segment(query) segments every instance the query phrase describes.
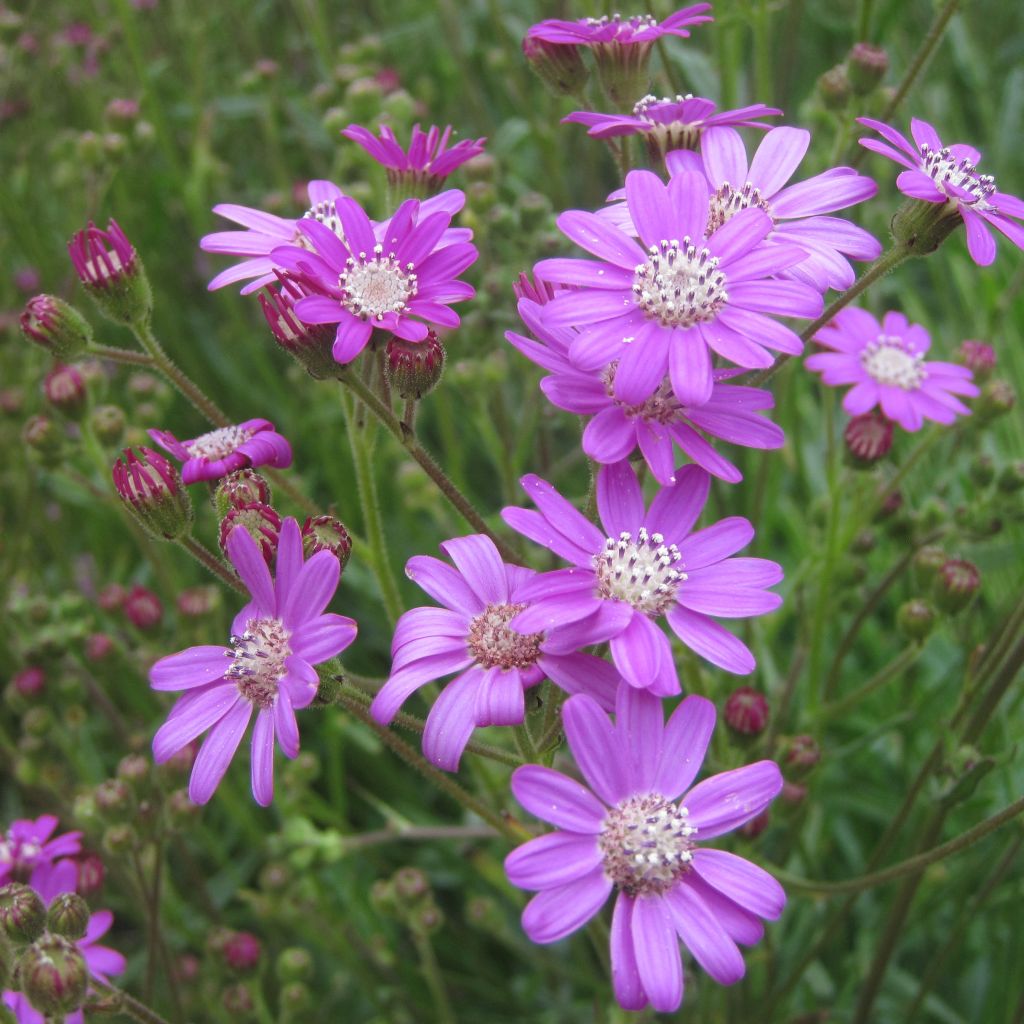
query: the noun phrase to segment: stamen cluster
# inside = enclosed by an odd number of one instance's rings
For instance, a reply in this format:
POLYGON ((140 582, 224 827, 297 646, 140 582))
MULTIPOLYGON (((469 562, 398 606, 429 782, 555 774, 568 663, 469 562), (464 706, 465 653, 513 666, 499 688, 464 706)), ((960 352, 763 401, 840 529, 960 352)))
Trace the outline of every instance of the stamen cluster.
POLYGON ((358 253, 358 259, 350 256, 346 261, 346 269, 339 274, 339 287, 344 293, 342 303, 352 314, 364 320, 382 321, 387 313, 399 314, 406 311, 408 301, 416 295, 418 288, 413 262, 409 262, 403 267, 393 252, 384 257, 383 247, 379 242, 374 248, 371 258, 364 252, 358 253))
POLYGON ((718 270, 719 261, 707 247, 694 245, 687 235, 681 240, 662 240, 648 249, 649 259, 635 268, 632 289, 639 306, 646 317, 657 320, 663 327, 690 327, 713 319, 728 299, 725 287, 725 275, 718 270))
POLYGON ((866 345, 861 355, 861 363, 868 374, 881 384, 893 386, 909 391, 918 389, 927 376, 923 354, 909 351, 901 337, 882 334, 866 345))
POLYGON ((226 653, 233 661, 224 676, 235 681, 239 693, 260 710, 272 707, 278 694, 278 684, 286 672, 285 661, 292 654, 289 642, 291 634, 278 618, 254 618, 247 621, 245 631, 241 636, 233 635, 229 639, 234 650, 226 653))
POLYGON ((604 549, 594 556, 593 564, 597 578, 597 596, 604 599, 617 599, 627 602, 639 611, 650 616, 660 615, 674 603, 679 583, 687 578, 685 571, 672 567, 682 559, 676 544, 666 545, 664 536, 657 532, 649 534, 645 527, 640 527, 634 540, 631 532, 623 531, 618 538, 607 538, 604 549))
POLYGON ((709 236, 730 220, 737 213, 748 208, 757 208, 763 210, 768 216, 772 216, 770 206, 759 188, 748 181, 740 188, 734 188, 729 182, 725 182, 710 195, 709 217, 705 235, 709 236))
POLYGON ((927 144, 923 143, 919 147, 921 162, 921 169, 932 178, 938 188, 944 192, 946 185, 969 192, 976 204, 987 210, 996 210, 989 200, 996 190, 994 178, 990 175, 979 174, 976 165, 967 158, 957 159, 948 147, 933 151, 927 144))
POLYGON ((507 670, 514 668, 526 669, 534 665, 540 655, 540 646, 544 638, 544 633, 521 634, 509 628, 508 623, 527 606, 523 603, 509 604, 489 604, 483 612, 470 621, 467 637, 467 648, 479 665, 486 669, 497 667, 507 670))

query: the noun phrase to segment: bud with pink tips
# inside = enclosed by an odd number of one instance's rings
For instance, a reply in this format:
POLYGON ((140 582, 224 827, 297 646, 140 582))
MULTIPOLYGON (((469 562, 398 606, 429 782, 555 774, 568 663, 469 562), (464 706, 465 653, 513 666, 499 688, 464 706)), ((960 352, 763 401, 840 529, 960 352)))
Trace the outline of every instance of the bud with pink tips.
POLYGON ((112 474, 115 487, 123 503, 153 536, 171 540, 187 535, 191 529, 193 514, 191 500, 177 471, 164 456, 146 447, 125 449, 114 464, 112 474))
POLYGON ((152 292, 141 261, 134 247, 116 221, 111 218, 105 232, 90 221, 88 227, 77 233, 68 244, 71 259, 80 280, 103 314, 114 321, 132 326, 148 323, 152 308, 152 292))

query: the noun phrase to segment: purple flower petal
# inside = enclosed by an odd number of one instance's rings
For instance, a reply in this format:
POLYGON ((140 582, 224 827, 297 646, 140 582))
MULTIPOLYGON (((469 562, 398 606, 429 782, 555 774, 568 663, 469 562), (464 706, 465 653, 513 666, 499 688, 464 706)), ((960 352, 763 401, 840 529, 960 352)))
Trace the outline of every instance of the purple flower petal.
POLYGON ((781 914, 786 902, 785 892, 776 879, 760 867, 741 857, 723 850, 700 848, 694 852, 693 867, 703 880, 720 893, 750 913, 769 920, 776 920, 781 914))
POLYGON ((594 793, 611 806, 630 794, 628 767, 624 758, 615 756, 621 750, 617 737, 609 719, 594 700, 584 693, 567 699, 562 709, 563 725, 570 748, 581 772, 594 793))
POLYGON ((391 650, 392 656, 402 647, 408 644, 437 637, 459 638, 465 637, 469 622, 469 617, 462 613, 440 608, 426 607, 417 607, 406 612, 399 618, 392 641, 391 650))
POLYGON ((205 685, 223 677, 230 664, 232 652, 223 647, 213 646, 196 646, 158 660, 152 667, 149 674, 151 688, 161 691, 176 691, 205 685))
POLYGON ((530 890, 552 889, 574 881, 590 873, 602 863, 602 857, 595 836, 568 832, 554 832, 543 835, 520 846, 506 857, 504 865, 509 881, 519 888, 530 890))
POLYGON ((726 629, 702 614, 690 611, 677 605, 668 611, 667 618, 672 629, 684 644, 713 664, 735 674, 748 674, 756 668, 755 659, 745 644, 726 629))
POLYGON ((257 803, 264 807, 269 806, 273 798, 274 710, 266 709, 258 711, 251 741, 251 783, 253 795, 257 803))
POLYGON ((706 471, 696 466, 685 466, 676 473, 676 483, 671 487, 662 488, 654 498, 648 512, 645 525, 650 533, 658 532, 665 536, 667 542, 679 543, 692 528, 701 514, 710 490, 710 478, 706 471))
POLYGON ((669 373, 675 395, 681 404, 699 406, 710 400, 713 384, 709 351, 699 331, 692 328, 685 331, 675 331, 669 351, 669 373))
POLYGON ((277 603, 274 587, 268 567, 258 546, 247 530, 241 526, 236 526, 228 536, 226 545, 229 558, 262 613, 269 616, 276 616, 277 603))
POLYGON ((601 549, 605 539, 594 525, 568 502, 551 484, 532 474, 528 474, 520 480, 524 490, 547 520, 571 542, 589 557, 601 549))
POLYGON ((485 605, 508 603, 508 587, 504 564, 493 542, 486 535, 476 534, 444 541, 441 545, 442 550, 450 557, 465 580, 485 605))
POLYGON ((392 675, 377 694, 370 708, 372 716, 382 725, 389 724, 405 700, 420 687, 443 676, 469 668, 473 659, 463 647, 454 650, 432 655, 413 662, 392 675))
POLYGON ((475 723, 478 727, 519 725, 525 720, 525 706, 522 677, 517 669, 505 670, 499 667, 493 667, 485 671, 477 689, 473 713, 475 723))
POLYGON ((332 348, 332 355, 336 362, 343 365, 352 361, 360 355, 369 341, 374 328, 370 322, 365 322, 351 315, 344 310, 339 321, 335 338, 332 348))
POLYGON ((701 137, 701 152, 706 173, 709 180, 714 186, 727 182, 737 186, 750 180, 746 153, 742 138, 734 128, 724 126, 707 129, 701 137))
POLYGON ((543 260, 534 266, 534 274, 550 284, 564 284, 605 289, 613 288, 626 289, 631 287, 634 275, 632 271, 628 271, 605 262, 581 259, 560 258, 543 260))
POLYGON ((641 1010, 649 1003, 641 982, 633 943, 632 922, 635 900, 621 891, 616 899, 612 920, 610 938, 611 969, 614 991, 620 1006, 628 1010, 641 1010))
POLYGON ((706 883, 697 871, 691 871, 681 883, 695 890, 730 937, 737 943, 750 946, 759 943, 764 935, 764 927, 760 919, 747 911, 706 883))
POLYGON ((762 812, 781 791, 783 780, 778 766, 772 761, 763 760, 759 762, 715 775, 701 782, 685 796, 684 800, 689 812, 691 823, 698 828, 698 841, 702 841, 734 830, 762 812))
POLYGON ((295 758, 299 751, 299 734, 293 707, 287 694, 280 693, 274 707, 275 727, 278 742, 286 756, 290 758, 295 758))
POLYGON ((574 242, 592 254, 621 268, 632 272, 636 265, 645 261, 645 253, 635 241, 594 214, 582 211, 568 211, 561 214, 556 221, 559 229, 574 242))
POLYGON ((748 179, 759 188, 764 196, 772 196, 782 188, 796 170, 806 153, 810 140, 810 133, 806 130, 788 127, 779 127, 771 130, 765 135, 751 163, 748 179))
POLYGON ((615 398, 624 405, 639 405, 652 395, 662 382, 668 370, 670 349, 673 338, 673 332, 652 321, 642 325, 631 342, 623 346, 615 373, 615 398))
POLYGON ((644 516, 644 500, 636 475, 628 461, 624 461, 611 465, 603 466, 598 474, 596 487, 598 508, 602 524, 609 537, 616 538, 623 532, 635 533, 644 516))
POLYGON ((484 610, 483 603, 457 571, 449 565, 431 556, 414 556, 406 563, 406 576, 420 587, 430 596, 447 608, 473 618, 484 610))
POLYGON ((163 763, 222 718, 235 704, 239 698, 238 690, 233 683, 226 683, 203 690, 191 690, 177 702, 166 722, 157 730, 152 743, 154 759, 157 763, 163 763))
POLYGON ((321 615, 336 591, 340 574, 340 564, 337 557, 330 551, 319 551, 306 561, 296 579, 287 603, 282 602, 278 614, 286 626, 293 629, 308 621, 321 615))
POLYGON ((607 406, 591 419, 584 430, 582 438, 582 448, 590 457, 603 464, 617 462, 627 457, 636 446, 637 440, 636 429, 626 418, 618 406, 607 406))
POLYGON ((664 728, 660 755, 652 789, 663 794, 668 800, 675 800, 688 788, 697 774, 704 759, 714 728, 716 717, 714 704, 703 697, 692 695, 683 700, 670 717, 664 728))
POLYGON ((736 945, 695 889, 684 883, 675 886, 664 895, 664 904, 670 916, 676 932, 702 968, 717 982, 724 985, 734 984, 745 974, 745 963, 736 945))
POLYGON ((327 613, 305 622, 296 629, 291 638, 290 645, 293 652, 309 663, 314 665, 328 660, 347 648, 356 639, 358 625, 353 619, 332 613, 327 613))
POLYGON ((589 789, 577 781, 549 768, 531 764, 516 768, 511 777, 510 784, 513 794, 526 811, 556 827, 595 837, 599 833, 607 810, 589 789))
POLYGON ((619 689, 616 704, 616 731, 621 739, 623 749, 630 752, 631 788, 636 792, 656 791, 655 778, 661 753, 662 737, 664 728, 662 702, 648 691, 630 686, 624 686, 619 689))
POLYGON ((554 942, 577 930, 599 911, 611 892, 612 884, 605 876, 601 868, 597 868, 582 878, 556 888, 546 890, 534 896, 522 914, 522 927, 533 942, 543 944, 554 942))
POLYGON ((539 600, 530 607, 521 612, 510 621, 509 626, 515 631, 526 634, 544 632, 569 623, 577 622, 594 614, 603 602, 592 594, 590 588, 561 591, 551 598, 539 600))
POLYGON ((431 763, 448 771, 457 771, 462 754, 475 726, 474 712, 476 694, 484 673, 479 669, 470 669, 447 685, 436 700, 427 717, 422 740, 423 754, 431 763))
POLYGON ((741 618, 763 615, 775 610, 782 604, 782 598, 774 593, 745 589, 726 583, 720 586, 692 583, 687 581, 676 596, 680 604, 691 611, 723 618, 741 618))
POLYGON ((669 916, 664 899, 640 897, 634 904, 632 919, 632 935, 640 981, 653 1008, 660 1012, 675 1012, 681 1003, 683 992, 683 980, 682 965, 676 931, 669 916))
MULTIPOLYGON (((699 239, 704 236, 708 218, 708 207, 709 187, 704 175, 690 172, 674 174, 669 183, 669 194, 675 210, 679 237, 688 236, 692 239, 699 239)), ((645 260, 641 257, 640 263, 645 260)))
MULTIPOLYGON (((606 711, 614 710, 616 694, 621 680, 618 671, 606 661, 589 654, 577 653, 558 654, 545 651, 538 660, 538 665, 553 683, 569 694, 588 693, 606 711)), ((572 650, 578 645, 572 644, 572 650)))
POLYGON ((961 205, 960 210, 966 231, 968 251, 975 263, 979 266, 990 266, 996 257, 996 243, 984 219, 961 205))
POLYGON ((202 805, 209 801, 231 762, 251 717, 253 705, 239 695, 213 728, 202 745, 193 767, 189 785, 189 797, 194 803, 202 805))
POLYGON ((611 639, 610 645, 613 661, 625 680, 630 686, 643 689, 649 687, 659 678, 664 658, 671 658, 671 651, 666 637, 647 615, 636 612, 626 629, 611 639))
POLYGON ((642 241, 648 246, 657 245, 660 240, 666 236, 666 230, 674 221, 674 211, 666 187, 656 175, 648 171, 634 170, 626 175, 625 183, 627 203, 632 221, 642 241))

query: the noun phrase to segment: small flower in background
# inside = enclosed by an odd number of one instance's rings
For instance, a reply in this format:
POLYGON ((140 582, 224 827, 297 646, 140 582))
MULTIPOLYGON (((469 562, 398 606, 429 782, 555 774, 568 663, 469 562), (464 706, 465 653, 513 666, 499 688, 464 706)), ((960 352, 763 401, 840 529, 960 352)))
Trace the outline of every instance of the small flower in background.
POLYGON ((688 94, 664 98, 648 95, 636 102, 630 115, 577 111, 563 118, 563 123, 579 123, 588 127, 588 135, 601 140, 616 137, 638 134, 643 136, 653 160, 661 159, 674 149, 696 149, 705 132, 717 126, 754 127, 768 129, 770 125, 756 119, 783 114, 781 110, 761 104, 716 113, 716 104, 710 100, 688 94))
POLYGON ((299 228, 314 250, 290 245, 273 250, 273 260, 319 293, 296 301, 293 312, 305 323, 337 325, 333 354, 338 364, 350 363, 364 350, 375 328, 413 342, 426 338, 430 324, 453 329, 461 320, 448 304, 474 297, 475 289, 456 278, 477 259, 477 249, 467 241, 438 248, 452 218, 449 212, 428 213, 416 199, 404 202, 388 223, 381 242, 361 205, 346 196, 335 203, 345 240, 315 221, 302 221, 299 228))
POLYGON ((710 199, 711 212, 706 230, 709 235, 743 209, 759 208, 771 217, 774 226, 767 237, 771 243, 787 242, 808 251, 806 259, 782 272, 781 276, 802 280, 823 292, 830 288, 843 291, 855 281, 855 273, 845 257, 861 260, 876 259, 883 247, 870 233, 844 219, 822 216, 872 198, 878 191, 875 181, 847 167, 836 167, 787 187, 787 183, 805 156, 812 136, 805 130, 779 126, 768 131, 749 162, 741 135, 732 128, 712 128, 702 136, 700 156, 685 152, 670 153, 665 161, 671 174, 703 171, 713 191, 710 199))
POLYGON ((531 275, 522 271, 512 285, 514 294, 518 300, 526 299, 538 305, 544 305, 552 300, 562 290, 561 285, 557 287, 545 281, 535 273, 531 275))
POLYGON ((299 526, 289 517, 282 526, 274 581, 257 545, 245 529, 234 529, 227 540, 228 556, 252 597, 232 622, 231 647, 197 646, 158 660, 149 673, 152 688, 163 691, 186 691, 152 740, 156 763, 165 762, 205 731, 210 730, 193 765, 188 794, 194 803, 203 804, 210 799, 228 767, 255 710, 256 720, 252 738, 251 780, 254 797, 263 807, 272 802, 274 739, 289 759, 298 756, 299 738, 294 711, 308 706, 318 692, 318 674, 313 666, 333 658, 354 641, 357 627, 353 619, 324 611, 333 596, 341 570, 336 556, 324 550, 304 561, 299 526))
POLYGON ((39 272, 35 267, 30 266, 27 266, 16 269, 13 275, 13 282, 16 288, 25 293, 30 293, 34 292, 38 289, 41 279, 39 272))
POLYGON ((275 431, 274 425, 266 419, 252 419, 237 425, 219 428, 190 440, 180 441, 170 432, 154 429, 148 431, 152 440, 182 462, 182 479, 185 484, 218 479, 242 468, 265 466, 276 468, 287 468, 292 463, 292 451, 289 442, 275 431))
POLYGON ((525 594, 540 577, 530 569, 504 563, 492 541, 482 534, 448 540, 440 546, 456 567, 426 555, 409 559, 405 574, 445 607, 419 607, 402 614, 393 636, 391 675, 370 706, 372 715, 380 724, 389 724, 412 692, 432 681, 457 672, 428 713, 422 748, 428 759, 447 770, 455 771, 474 727, 521 724, 525 717, 524 690, 547 678, 569 693, 590 692, 607 708, 612 708, 619 677, 608 663, 592 655, 581 653, 573 629, 561 630, 556 623, 528 635, 510 628, 509 623, 529 605, 525 594))
POLYGON ((550 372, 539 385, 554 406, 591 418, 583 431, 582 444, 585 453, 601 464, 612 464, 630 456, 638 447, 657 482, 668 486, 674 482, 676 462, 674 444, 705 470, 730 483, 743 479, 738 468, 711 446, 701 432, 746 447, 771 450, 784 445, 784 431, 758 413, 773 408, 775 399, 767 390, 729 384, 728 379, 740 371, 712 370, 714 381, 711 398, 699 407, 686 407, 677 400, 668 377, 646 400, 632 406, 615 397, 616 362, 592 371, 577 370, 568 356, 575 333, 566 329, 548 329, 543 322, 543 312, 537 304, 523 299, 517 309, 536 340, 508 331, 505 338, 529 359, 550 372))
POLYGON ((624 685, 619 690, 614 726, 595 702, 585 694, 571 697, 562 708, 567 742, 587 785, 548 768, 532 764, 515 769, 511 782, 513 793, 526 810, 559 829, 525 843, 506 858, 505 869, 511 883, 537 892, 521 915, 524 931, 535 943, 553 943, 579 929, 599 911, 613 890, 618 890, 612 920, 610 944, 614 993, 622 1008, 638 1010, 649 1004, 659 1012, 675 1012, 683 998, 683 972, 678 943, 680 939, 701 967, 722 985, 741 979, 746 968, 737 944, 754 945, 763 937, 762 919, 778 919, 786 896, 774 877, 744 858, 703 845, 706 841, 736 829, 759 816, 783 788, 783 778, 775 762, 764 761, 713 776, 692 787, 716 724, 714 704, 698 695, 685 698, 665 724, 660 699, 624 685))
POLYGON ((85 377, 77 365, 56 363, 47 373, 43 382, 43 394, 49 404, 62 414, 72 420, 80 420, 87 410, 89 397, 85 377))
POLYGON ((852 417, 844 430, 844 439, 848 453, 855 463, 870 465, 885 457, 891 449, 894 431, 893 422, 880 412, 874 410, 867 413, 852 417))
POLYGON ((781 566, 761 558, 729 558, 753 539, 754 529, 745 518, 731 517, 691 534, 709 494, 710 476, 701 467, 685 466, 676 471, 676 484, 661 488, 647 511, 634 469, 625 461, 601 468, 597 478, 597 505, 604 533, 546 482, 531 474, 520 482, 540 511, 505 507, 501 516, 515 530, 573 563, 573 568, 544 573, 524 589, 523 598, 530 606, 511 621, 511 628, 525 633, 559 626, 577 647, 608 641, 614 663, 628 684, 665 697, 681 692, 670 642, 654 621, 664 616, 680 640, 700 656, 731 673, 748 674, 756 667, 755 659, 745 644, 712 619, 749 617, 769 613, 781 604, 781 597, 764 589, 782 580, 781 566))
POLYGON ((450 125, 442 129, 433 125, 425 133, 418 124, 413 126, 408 150, 402 148, 390 126, 383 124, 378 127, 379 137, 360 125, 351 124, 340 133, 361 146, 375 161, 386 169, 389 185, 409 196, 423 196, 436 191, 450 174, 463 164, 484 151, 485 138, 462 140, 450 145, 452 130, 450 125))
POLYGON ((17 672, 11 679, 11 683, 17 693, 23 696, 34 696, 44 689, 46 682, 46 676, 44 670, 37 666, 29 666, 17 672))
POLYGON ((971 371, 975 380, 981 382, 987 380, 995 369, 997 362, 996 352, 993 346, 977 340, 964 340, 961 344, 957 354, 957 360, 971 371))
POLYGON ((22 819, 14 821, 4 833, 0 833, 0 886, 13 881, 23 882, 45 893, 76 890, 77 870, 73 857, 80 852, 82 832, 74 831, 54 836, 59 822, 54 815, 44 815, 34 820, 22 819))
POLYGON ((885 123, 868 118, 857 118, 859 123, 878 132, 886 141, 864 138, 859 140, 861 145, 892 160, 906 168, 897 178, 897 186, 903 194, 913 199, 949 207, 949 215, 961 217, 966 230, 968 250, 976 265, 985 266, 995 261, 996 243, 988 227, 994 227, 1018 247, 1024 249, 1024 225, 1014 222, 1024 218, 1024 200, 998 191, 993 176, 978 173, 981 152, 966 144, 943 145, 935 129, 928 123, 914 117, 911 122, 912 143, 902 134, 885 123))
POLYGON ((863 309, 848 306, 814 336, 816 342, 834 351, 811 354, 804 362, 808 369, 821 372, 823 382, 830 386, 855 385, 843 398, 843 407, 852 416, 860 416, 880 404, 884 415, 908 431, 916 431, 928 420, 948 425, 959 415, 969 415, 970 411, 956 396, 976 397, 980 392, 972 382, 970 369, 957 364, 924 360, 932 341, 923 326, 909 323, 903 313, 887 312, 880 323, 863 309))
POLYGON ((559 295, 543 307, 543 321, 549 329, 571 327, 580 330, 568 353, 578 369, 598 369, 618 359, 614 396, 632 406, 649 398, 669 375, 676 398, 685 406, 699 406, 710 400, 714 382, 711 352, 743 368, 766 368, 773 360, 766 347, 797 355, 803 350, 799 336, 770 316, 817 317, 824 308, 821 293, 801 282, 771 278, 806 259, 807 251, 791 244, 761 244, 774 228, 772 218, 757 208, 742 210, 705 238, 712 212, 710 190, 702 173, 676 174, 667 188, 651 171, 633 171, 626 177, 626 200, 631 220, 647 252, 627 233, 593 212, 567 211, 558 218, 558 226, 570 239, 599 259, 546 259, 537 264, 535 272, 548 282, 582 286, 559 295))
POLYGON ((163 606, 158 596, 153 592, 139 585, 134 585, 126 596, 121 609, 126 618, 137 628, 144 631, 155 628, 163 619, 163 606))

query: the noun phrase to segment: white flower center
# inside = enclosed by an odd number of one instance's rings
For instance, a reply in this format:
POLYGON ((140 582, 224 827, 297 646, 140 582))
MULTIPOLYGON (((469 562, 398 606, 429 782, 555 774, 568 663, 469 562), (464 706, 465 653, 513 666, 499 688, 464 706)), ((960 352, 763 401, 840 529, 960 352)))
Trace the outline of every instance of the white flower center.
POLYGON ((659 794, 652 793, 629 797, 608 811, 598 838, 598 846, 604 858, 603 866, 606 876, 629 896, 659 895, 672 887, 679 878, 690 870, 697 828, 689 823, 689 813, 686 807, 672 803, 659 794))
POLYGON ((635 15, 624 19, 621 14, 616 13, 610 16, 590 17, 583 19, 588 26, 598 28, 612 24, 627 29, 632 33, 642 33, 657 27, 658 21, 651 15, 635 15))
POLYGON ((927 375, 923 362, 923 355, 908 350, 902 337, 880 334, 875 340, 868 343, 861 353, 860 359, 864 370, 880 384, 897 387, 907 391, 918 389, 927 375))
POLYGON ((232 658, 232 663, 225 673, 226 677, 233 679, 240 694, 261 710, 272 707, 276 700, 279 682, 286 674, 285 662, 292 652, 289 643, 291 633, 278 618, 258 619, 254 618, 247 621, 245 632, 240 636, 231 636, 230 641, 235 650, 226 653, 232 658))
POLYGON ((666 545, 662 533, 648 533, 645 527, 638 529, 635 542, 630 532, 622 532, 618 539, 607 537, 604 549, 594 556, 593 563, 597 579, 597 594, 599 598, 625 601, 641 612, 650 616, 662 614, 674 602, 679 584, 687 578, 680 565, 679 569, 673 567, 682 558, 675 544, 666 545))
POLYGON ((36 838, 26 839, 17 837, 9 830, 0 841, 0 864, 5 864, 11 866, 13 881, 28 882, 32 869, 38 864, 42 849, 42 844, 36 838))
POLYGON ((341 302, 352 314, 360 318, 381 320, 387 313, 402 313, 407 307, 407 302, 417 294, 417 280, 412 262, 401 266, 393 252, 384 257, 382 245, 378 243, 369 257, 365 252, 358 253, 358 258, 350 257, 346 262, 346 268, 339 276, 339 286, 345 294, 341 302))
POLYGON ((470 621, 467 637, 467 648, 480 667, 487 669, 497 667, 507 670, 514 668, 525 669, 535 664, 540 654, 540 645, 544 637, 544 633, 524 634, 518 633, 508 627, 509 621, 526 608, 526 604, 498 604, 487 606, 483 612, 470 621))
POLYGON ((757 208, 762 210, 771 217, 771 208, 759 189, 748 181, 738 190, 725 181, 710 197, 709 221, 705 232, 708 236, 730 220, 734 215, 745 209, 757 208))
POLYGON ((935 151, 926 144, 922 144, 919 148, 921 156, 921 169, 932 178, 938 188, 945 194, 949 194, 945 188, 947 184, 970 193, 972 200, 964 200, 958 196, 952 197, 961 201, 968 201, 984 210, 996 210, 995 206, 988 201, 996 189, 994 178, 989 175, 980 175, 975 165, 966 158, 957 160, 948 148, 935 151))
POLYGON ((718 270, 719 259, 705 247, 697 248, 687 235, 683 240, 663 240, 649 248, 649 260, 636 266, 632 289, 638 304, 647 318, 657 320, 662 326, 690 328, 696 324, 713 320, 728 298, 725 288, 725 275, 718 270))
MULTIPOLYGON (((312 219, 322 224, 330 230, 341 240, 345 240, 343 227, 334 200, 324 200, 317 203, 304 213, 302 219, 312 219)), ((311 251, 315 251, 313 244, 305 234, 297 228, 293 240, 293 244, 311 251)))
POLYGON ((232 454, 237 448, 251 437, 251 432, 239 426, 228 426, 213 431, 200 436, 189 443, 186 448, 190 456, 207 459, 220 459, 232 454))
POLYGON ((680 422, 686 419, 683 407, 674 394, 670 379, 666 377, 651 396, 638 405, 629 405, 616 398, 614 392, 615 379, 618 363, 617 359, 602 371, 602 380, 607 395, 619 407, 628 418, 667 424, 680 422))

